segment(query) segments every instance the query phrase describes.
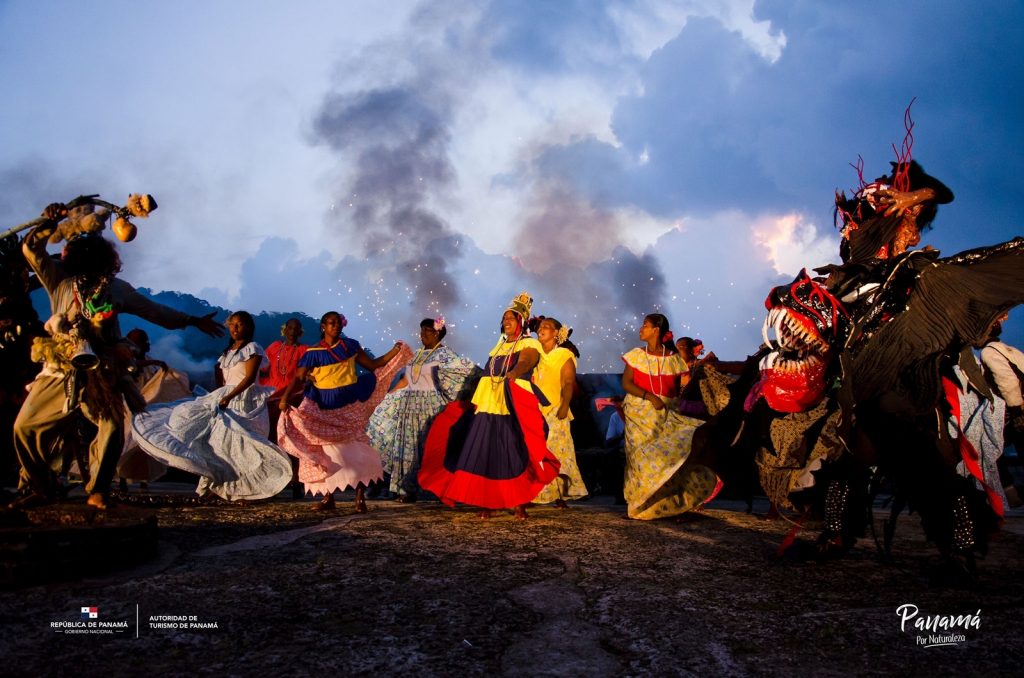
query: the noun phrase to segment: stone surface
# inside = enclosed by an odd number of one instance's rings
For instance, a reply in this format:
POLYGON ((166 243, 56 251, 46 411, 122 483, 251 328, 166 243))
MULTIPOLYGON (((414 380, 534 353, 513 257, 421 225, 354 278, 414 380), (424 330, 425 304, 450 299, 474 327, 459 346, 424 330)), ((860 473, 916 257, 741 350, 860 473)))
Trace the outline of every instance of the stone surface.
POLYGON ((971 590, 931 587, 928 575, 940 559, 924 540, 916 516, 901 517, 892 563, 881 563, 871 538, 862 540, 845 561, 802 564, 774 558, 776 549, 792 525, 744 513, 738 503, 722 502, 682 520, 645 523, 622 519, 625 510, 599 498, 564 511, 535 507, 524 524, 505 512, 483 521, 470 509, 449 509, 438 504, 371 501, 368 515, 355 515, 349 497, 330 515, 313 513, 313 502, 280 499, 257 504, 115 509, 138 518, 155 515, 159 524, 160 555, 142 566, 93 578, 0 592, 0 648, 7 675, 177 675, 392 674, 409 670, 418 675, 712 675, 985 674, 1015 673, 1024 587, 1020 562, 1024 516, 1018 509, 995 539, 971 590), (916 604, 921 616, 979 614, 980 622, 957 646, 919 647, 912 620, 902 632, 897 607, 916 604), (128 628, 114 635, 74 634, 53 628, 53 622, 79 619, 82 606, 97 606, 100 621, 128 620, 128 628), (154 618, 190 618, 215 628, 156 628, 154 618))

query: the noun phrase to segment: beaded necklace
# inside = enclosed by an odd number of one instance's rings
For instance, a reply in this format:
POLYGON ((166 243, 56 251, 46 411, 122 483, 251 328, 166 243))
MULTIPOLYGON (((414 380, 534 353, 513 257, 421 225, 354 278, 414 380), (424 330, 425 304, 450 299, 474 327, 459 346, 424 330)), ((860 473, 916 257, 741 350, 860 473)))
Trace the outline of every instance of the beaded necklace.
POLYGON ((442 346, 439 342, 438 344, 423 356, 422 361, 420 358, 423 353, 426 349, 424 348, 419 349, 413 359, 411 367, 411 373, 412 383, 414 384, 418 382, 424 365, 428 363, 431 356, 442 346))
POLYGON ((103 296, 102 289, 98 289, 89 297, 84 299, 77 279, 75 279, 72 284, 75 303, 79 306, 84 317, 91 320, 95 317, 101 321, 109 319, 113 316, 113 303, 108 299, 100 300, 103 296))
POLYGON ((282 342, 276 357, 277 368, 280 375, 287 376, 294 367, 296 354, 301 346, 297 344, 292 345, 282 342))
MULTIPOLYGON (((522 333, 515 338, 511 350, 506 354, 501 374, 497 376, 495 374, 495 364, 497 355, 493 356, 489 364, 489 376, 494 384, 504 381, 510 366, 511 358, 515 353, 515 349, 522 337, 522 333)), ((509 343, 506 339, 500 345, 509 343)))
POLYGON ((662 353, 659 360, 654 361, 658 368, 656 374, 651 367, 651 355, 646 348, 643 349, 646 359, 648 370, 648 374, 651 379, 652 387, 652 391, 657 397, 662 397, 662 393, 660 393, 661 378, 663 369, 662 362, 666 354, 666 349, 662 345, 662 353))

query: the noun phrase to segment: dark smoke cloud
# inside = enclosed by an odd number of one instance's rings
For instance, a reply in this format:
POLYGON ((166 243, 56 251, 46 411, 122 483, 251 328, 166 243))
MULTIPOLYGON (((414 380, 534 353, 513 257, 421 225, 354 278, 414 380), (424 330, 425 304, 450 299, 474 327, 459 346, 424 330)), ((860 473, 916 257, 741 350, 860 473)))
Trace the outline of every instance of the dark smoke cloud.
POLYGON ((449 194, 455 183, 455 171, 449 157, 451 107, 447 99, 424 83, 410 83, 406 86, 385 88, 328 96, 313 126, 316 137, 343 157, 356 157, 352 172, 337 190, 336 204, 347 210, 361 241, 365 256, 387 261, 411 287, 411 306, 419 311, 453 306, 460 299, 451 266, 455 251, 443 246, 455 233, 430 205, 432 199, 449 194))
POLYGON ((636 318, 664 308, 665 278, 658 261, 649 251, 638 255, 626 247, 630 225, 623 213, 600 208, 573 191, 560 177, 534 172, 535 190, 514 242, 515 253, 528 273, 539 302, 536 313, 553 316, 574 327, 574 339, 583 351, 599 351, 603 354, 626 346, 634 337, 636 318))
MULTIPOLYGON (((523 288, 536 298, 535 312, 556 316, 577 328, 577 339, 605 353, 609 339, 617 346, 635 333, 635 317, 664 307, 665 278, 654 256, 629 252, 630 223, 620 210, 607 209, 544 159, 565 140, 562 134, 550 139, 542 129, 525 143, 529 150, 512 180, 520 185, 526 198, 512 241, 507 275, 477 258, 463 263, 463 256, 482 257, 474 246, 458 247, 471 240, 446 221, 437 206, 450 204, 457 179, 450 152, 454 125, 464 99, 472 98, 478 72, 486 72, 485 63, 519 72, 517 52, 502 48, 508 22, 486 11, 458 25, 445 24, 446 41, 427 46, 418 41, 382 44, 363 60, 342 66, 348 82, 376 83, 380 85, 339 87, 325 97, 312 125, 314 141, 332 149, 346 170, 335 191, 336 218, 333 227, 354 229, 363 254, 375 271, 384 271, 409 288, 409 307, 420 313, 437 309, 480 325, 523 288), (460 295, 459 281, 473 289, 460 295)), ((390 308, 395 289, 379 284, 371 294, 376 309, 390 308)), ((356 285, 357 270, 349 262, 337 273, 346 285, 356 285)), ((411 22, 422 27, 431 17, 417 14, 411 22)), ((389 324, 399 320, 388 310, 379 318, 389 324)))
POLYGON ((581 198, 555 178, 538 178, 540 185, 534 190, 513 243, 516 255, 522 260, 524 267, 533 272, 543 274, 554 268, 581 267, 606 257, 620 240, 623 226, 615 214, 596 208, 581 198))

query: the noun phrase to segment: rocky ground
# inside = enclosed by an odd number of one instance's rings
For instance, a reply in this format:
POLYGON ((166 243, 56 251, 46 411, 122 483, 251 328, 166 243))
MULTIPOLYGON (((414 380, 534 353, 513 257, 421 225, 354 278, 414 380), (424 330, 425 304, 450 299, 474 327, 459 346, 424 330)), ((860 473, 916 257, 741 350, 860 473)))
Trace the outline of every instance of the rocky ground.
POLYGON ((681 521, 637 522, 623 519, 624 509, 601 497, 564 511, 536 507, 525 524, 504 513, 484 522, 470 509, 449 509, 438 504, 371 501, 369 514, 356 515, 349 500, 328 516, 311 512, 312 502, 283 499, 248 505, 117 507, 114 518, 92 515, 80 501, 30 512, 33 521, 139 522, 157 517, 158 555, 144 564, 84 579, 10 588, 0 593, 0 647, 5 675, 308 675, 398 675, 684 675, 1015 674, 1019 664, 1020 618, 1024 595, 1020 557, 1024 550, 1024 511, 1016 510, 996 537, 971 589, 934 586, 929 576, 938 562, 934 549, 925 543, 916 517, 902 516, 891 563, 881 563, 872 540, 863 540, 845 561, 817 564, 775 559, 775 551, 791 525, 747 513, 740 504, 722 501, 681 521), (920 616, 977 615, 977 627, 953 632, 965 637, 951 645, 924 646, 930 633, 902 626, 897 607, 914 604, 920 616), (96 620, 119 628, 59 628, 82 620, 81 607, 98 607, 96 620))

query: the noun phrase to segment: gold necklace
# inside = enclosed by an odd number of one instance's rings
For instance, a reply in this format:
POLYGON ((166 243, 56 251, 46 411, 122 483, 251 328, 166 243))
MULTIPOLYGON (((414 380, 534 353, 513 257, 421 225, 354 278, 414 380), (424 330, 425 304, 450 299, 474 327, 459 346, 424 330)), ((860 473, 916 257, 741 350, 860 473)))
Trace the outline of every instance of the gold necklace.
POLYGON ((425 349, 419 349, 413 359, 411 369, 412 384, 417 383, 422 372, 423 366, 427 363, 434 352, 442 345, 439 343, 424 356, 422 360, 419 359, 425 349))

